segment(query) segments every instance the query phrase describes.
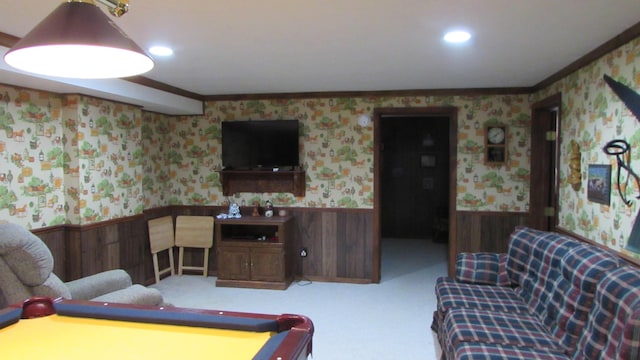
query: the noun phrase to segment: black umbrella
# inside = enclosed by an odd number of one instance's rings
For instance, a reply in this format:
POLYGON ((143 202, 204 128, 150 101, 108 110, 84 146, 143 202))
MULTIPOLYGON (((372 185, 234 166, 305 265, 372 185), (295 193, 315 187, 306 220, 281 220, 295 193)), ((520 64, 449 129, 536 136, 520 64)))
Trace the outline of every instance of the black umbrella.
POLYGON ((627 86, 613 79, 609 76, 605 74, 604 79, 610 87, 623 102, 636 118, 640 121, 640 94, 631 89, 627 86))

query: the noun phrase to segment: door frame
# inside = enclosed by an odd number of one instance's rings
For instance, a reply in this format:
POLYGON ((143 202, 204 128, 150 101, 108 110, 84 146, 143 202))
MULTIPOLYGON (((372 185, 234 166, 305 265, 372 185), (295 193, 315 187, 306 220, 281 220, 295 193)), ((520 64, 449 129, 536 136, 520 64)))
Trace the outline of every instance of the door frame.
POLYGON ((530 162, 532 169, 530 178, 529 221, 529 226, 546 231, 554 231, 558 224, 559 170, 561 134, 561 117, 562 98, 561 93, 555 93, 531 105, 531 142, 530 147, 531 151, 530 162), (548 115, 557 111, 555 122, 555 139, 549 141, 544 133, 549 128, 551 120, 548 115), (551 207, 556 209, 550 222, 544 214, 544 207, 551 207), (549 158, 553 154, 555 164, 549 164, 549 158), (534 175, 534 170, 542 173, 534 175), (553 177, 549 172, 554 172, 553 177), (536 164, 541 166, 534 168, 536 164), (548 179, 552 179, 551 184, 548 179))
POLYGON ((451 106, 440 106, 434 107, 388 108, 375 108, 373 117, 374 147, 374 182, 373 189, 374 193, 373 242, 373 254, 372 281, 379 284, 381 277, 381 180, 380 162, 381 158, 381 123, 383 117, 402 116, 447 117, 449 122, 449 215, 448 268, 451 275, 455 260, 456 238, 455 234, 456 222, 455 216, 456 212, 457 185, 457 133, 458 123, 457 118, 458 108, 451 106))

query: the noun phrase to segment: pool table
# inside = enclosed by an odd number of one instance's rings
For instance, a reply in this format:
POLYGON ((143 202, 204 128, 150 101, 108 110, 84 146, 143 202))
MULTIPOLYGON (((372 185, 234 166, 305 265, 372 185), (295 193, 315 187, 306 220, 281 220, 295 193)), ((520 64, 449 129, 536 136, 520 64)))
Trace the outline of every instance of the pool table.
POLYGON ((55 299, 40 297, 29 299, 23 303, 0 310, 0 347, 3 359, 107 359, 112 360, 135 359, 261 359, 300 360, 310 358, 314 328, 310 319, 304 316, 291 314, 273 315, 168 307, 151 307, 109 303, 55 299))

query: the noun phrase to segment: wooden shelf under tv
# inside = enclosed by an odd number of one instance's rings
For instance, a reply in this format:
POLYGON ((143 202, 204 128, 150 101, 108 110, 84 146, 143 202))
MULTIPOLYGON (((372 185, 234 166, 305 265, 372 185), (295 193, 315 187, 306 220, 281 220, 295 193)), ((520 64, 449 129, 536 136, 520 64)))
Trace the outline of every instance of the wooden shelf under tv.
POLYGON ((279 171, 263 170, 223 170, 219 172, 224 196, 230 196, 236 193, 244 192, 261 193, 291 193, 297 197, 301 197, 305 196, 306 178, 304 170, 279 171))

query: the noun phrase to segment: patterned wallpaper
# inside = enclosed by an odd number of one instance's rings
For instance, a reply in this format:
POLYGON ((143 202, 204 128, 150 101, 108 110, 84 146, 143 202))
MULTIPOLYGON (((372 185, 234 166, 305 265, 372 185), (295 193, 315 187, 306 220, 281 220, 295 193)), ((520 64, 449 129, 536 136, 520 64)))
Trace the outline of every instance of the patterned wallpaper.
POLYGON ((227 201, 234 201, 242 205, 249 205, 258 200, 262 205, 269 198, 276 206, 373 208, 373 128, 360 126, 357 120, 360 115, 372 115, 375 107, 402 107, 455 106, 459 108, 458 185, 458 210, 523 211, 527 208, 528 188, 529 102, 526 96, 507 96, 395 97, 315 98, 305 99, 207 102, 205 116, 179 118, 170 122, 169 129, 171 148, 169 158, 172 170, 169 202, 184 204, 223 204, 227 201), (220 130, 222 121, 255 120, 262 119, 299 119, 301 126, 301 161, 307 176, 307 189, 305 197, 297 198, 290 194, 237 194, 231 199, 222 198, 217 171, 221 168, 220 130), (484 127, 490 123, 501 123, 509 125, 510 153, 509 163, 505 166, 485 166, 483 157, 484 127))
POLYGON ((0 155, 3 160, 0 166, 0 216, 30 228, 37 228, 66 223, 73 224, 87 224, 141 213, 144 207, 141 183, 142 177, 141 112, 139 108, 78 95, 62 96, 44 92, 1 86, 0 91, 2 95, 0 109, 0 155))
POLYGON ((7 219, 36 228, 44 226, 63 223, 66 219, 64 177, 63 168, 65 164, 62 143, 63 135, 60 123, 62 104, 61 97, 53 94, 28 90, 4 87, 0 89, 0 162, 0 218, 7 219))
POLYGON ((375 107, 455 106, 459 108, 458 183, 458 209, 489 211, 526 211, 528 192, 529 101, 526 96, 380 97, 208 102, 204 116, 175 117, 143 112, 135 107, 79 95, 63 96, 4 86, 1 111, 4 117, 5 131, 0 138, 3 157, 14 160, 1 165, 0 176, 6 177, 0 184, 0 192, 6 193, 0 211, 29 227, 36 228, 62 223, 87 224, 140 213, 143 209, 173 204, 204 205, 223 205, 230 201, 245 205, 271 200, 275 206, 373 208, 373 128, 359 126, 356 119, 363 114, 371 115, 375 107), (306 197, 297 198, 290 194, 237 194, 231 199, 222 196, 218 172, 221 166, 220 128, 222 121, 296 118, 301 122, 301 162, 307 173, 306 197), (483 156, 484 128, 489 122, 509 125, 510 156, 507 166, 485 166, 483 156), (23 167, 24 159, 35 166, 23 167), (30 189, 20 184, 34 184, 30 189), (37 188, 41 183, 47 184, 43 189, 37 188))
POLYGON ((604 73, 640 93, 640 39, 636 39, 614 51, 588 66, 559 81, 537 95, 538 99, 561 91, 563 97, 562 112, 562 130, 560 182, 559 208, 559 222, 561 227, 621 252, 640 258, 640 255, 632 253, 624 249, 639 208, 636 197, 640 190, 632 179, 623 190, 632 201, 631 206, 626 206, 618 195, 616 157, 605 154, 602 149, 609 140, 624 139, 631 144, 631 167, 636 171, 640 171, 640 125, 638 121, 603 80, 604 73), (587 200, 588 181, 587 169, 589 164, 611 165, 611 197, 609 206, 587 200), (577 190, 572 187, 569 179, 570 171, 569 156, 572 140, 579 144, 581 159, 581 184, 577 190))
MULTIPOLYGON (((0 85, 0 179, 0 216, 34 229, 62 223, 87 224, 140 213, 145 209, 171 204, 222 205, 232 201, 248 205, 270 199, 276 206, 314 207, 373 208, 373 128, 359 126, 357 120, 361 114, 371 115, 376 107, 408 107, 453 106, 458 107, 457 210, 527 212, 529 192, 530 107, 533 102, 558 92, 563 93, 561 159, 560 226, 618 250, 622 250, 636 214, 638 205, 624 206, 617 196, 614 183, 610 207, 587 201, 587 164, 611 164, 615 175, 616 162, 600 150, 609 139, 624 137, 636 148, 639 140, 637 121, 601 80, 605 73, 640 90, 640 40, 635 40, 535 95, 438 96, 321 98, 207 102, 204 116, 171 116, 144 112, 136 107, 80 95, 61 95, 0 85), (238 194, 228 199, 222 195, 218 174, 221 165, 220 124, 224 121, 295 118, 301 121, 301 161, 308 177, 305 197, 295 197, 291 194, 238 194), (484 129, 487 124, 506 124, 509 130, 509 160, 503 167, 484 165, 484 129), (581 147, 581 187, 576 192, 568 181, 568 155, 570 140, 575 140, 581 147)), ((624 190, 633 196, 639 190, 633 185, 624 190)), ((633 163, 637 163, 640 153, 633 152, 633 163)))

